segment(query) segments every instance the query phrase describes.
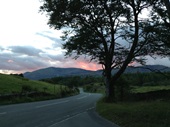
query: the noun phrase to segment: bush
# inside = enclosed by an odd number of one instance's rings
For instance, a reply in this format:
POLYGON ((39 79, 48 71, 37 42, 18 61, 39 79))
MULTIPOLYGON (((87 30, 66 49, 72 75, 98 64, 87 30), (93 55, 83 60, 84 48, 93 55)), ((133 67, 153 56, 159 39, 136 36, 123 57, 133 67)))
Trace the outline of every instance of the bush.
POLYGON ((131 99, 134 101, 144 101, 159 100, 169 100, 170 96, 170 90, 159 90, 155 91, 151 91, 143 93, 132 93, 131 95, 131 99))
POLYGON ((31 86, 27 85, 22 85, 22 86, 21 90, 22 88, 21 93, 25 93, 33 91, 33 88, 31 86))
POLYGON ((128 98, 130 91, 130 87, 127 81, 124 77, 120 77, 120 79, 118 79, 115 83, 115 99, 118 100, 122 101, 128 98))
POLYGON ((93 86, 92 84, 89 84, 84 86, 84 90, 87 92, 92 92, 93 86))

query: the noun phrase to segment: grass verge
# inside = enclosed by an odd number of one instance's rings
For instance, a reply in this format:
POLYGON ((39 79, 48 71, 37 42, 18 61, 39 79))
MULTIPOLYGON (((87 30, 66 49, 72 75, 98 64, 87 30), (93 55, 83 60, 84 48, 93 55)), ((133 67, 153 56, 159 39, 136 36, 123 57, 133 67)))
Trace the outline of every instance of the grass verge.
POLYGON ((164 86, 158 85, 160 86, 133 86, 131 90, 132 93, 145 93, 153 91, 164 90, 170 90, 170 85, 162 85, 164 86))
POLYGON ((122 127, 170 127, 170 101, 155 101, 145 102, 147 101, 139 102, 128 102, 110 103, 106 103, 102 101, 104 100, 100 100, 97 104, 96 111, 102 116, 116 124, 122 127))

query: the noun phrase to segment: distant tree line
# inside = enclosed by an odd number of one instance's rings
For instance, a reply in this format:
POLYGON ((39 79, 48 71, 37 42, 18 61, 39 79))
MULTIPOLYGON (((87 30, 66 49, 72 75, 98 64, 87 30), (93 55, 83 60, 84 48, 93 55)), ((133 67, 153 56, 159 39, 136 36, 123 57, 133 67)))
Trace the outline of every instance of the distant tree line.
POLYGON ((71 76, 67 77, 56 77, 47 79, 43 79, 40 81, 44 81, 49 83, 56 84, 65 85, 71 88, 76 87, 85 86, 83 85, 92 84, 98 82, 102 82, 103 80, 103 78, 102 77, 88 76, 83 77, 81 76, 71 76))
MULTIPOLYGON (((156 73, 153 72, 149 73, 135 73, 123 74, 122 77, 125 81, 126 79, 126 85, 135 86, 142 86, 165 85, 170 85, 170 73, 168 72, 166 73, 165 71, 162 75, 162 73, 156 73)), ((103 81, 104 80, 103 77, 87 76, 83 77, 79 76, 72 76, 68 77, 56 77, 48 79, 44 79, 40 80, 43 81, 54 84, 58 84, 67 86, 71 88, 75 87, 79 87, 87 85, 92 85, 97 83, 101 84, 103 81)))
POLYGON ((23 77, 25 76, 21 73, 19 74, 9 74, 12 75, 22 77, 23 77))
POLYGON ((127 74, 123 74, 122 77, 126 79, 127 83, 128 84, 132 86, 132 85, 135 86, 150 86, 165 85, 170 85, 170 73, 168 72, 166 73, 165 71, 162 75, 162 73, 156 73, 152 72, 150 73, 143 73, 127 74))

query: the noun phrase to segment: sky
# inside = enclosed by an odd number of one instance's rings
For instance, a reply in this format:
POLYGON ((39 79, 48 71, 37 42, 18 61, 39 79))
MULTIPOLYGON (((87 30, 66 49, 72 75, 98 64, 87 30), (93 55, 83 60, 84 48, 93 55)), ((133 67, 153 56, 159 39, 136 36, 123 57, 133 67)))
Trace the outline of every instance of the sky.
POLYGON ((0 2, 0 60, 0 73, 22 73, 48 67, 72 67, 81 68, 89 70, 96 70, 101 68, 101 66, 96 64, 92 62, 90 63, 87 59, 85 60, 82 58, 75 60, 71 58, 65 58, 64 53, 66 52, 62 48, 63 41, 61 41, 60 37, 62 34, 62 32, 51 28, 47 25, 48 19, 45 14, 39 13, 39 8, 42 3, 38 0, 6 0, 0 2))
MULTIPOLYGON (((96 70, 101 69, 101 65, 93 62, 89 62, 89 60, 82 57, 79 59, 75 60, 71 58, 64 57, 65 51, 62 47, 63 42, 60 38, 62 31, 52 29, 47 25, 48 19, 45 14, 39 13, 39 8, 42 3, 38 0, 4 0, 0 2, 0 73, 20 73, 29 72, 43 68, 52 67, 72 67, 81 68, 89 70, 96 70)), ((170 62, 169 58, 159 59, 155 60, 148 57, 148 62, 146 63, 152 65, 156 64, 160 64, 165 65, 170 67, 170 62)))

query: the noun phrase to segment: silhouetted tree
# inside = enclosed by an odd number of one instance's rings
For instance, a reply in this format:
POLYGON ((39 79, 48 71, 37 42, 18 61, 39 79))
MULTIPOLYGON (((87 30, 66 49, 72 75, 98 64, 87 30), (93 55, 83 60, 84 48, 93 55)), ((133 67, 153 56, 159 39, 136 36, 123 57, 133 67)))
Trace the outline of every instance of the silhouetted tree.
POLYGON ((152 34, 151 39, 153 41, 154 41, 158 43, 159 41, 159 45, 162 44, 164 44, 170 48, 170 1, 168 0, 148 0, 151 5, 151 7, 150 11, 151 11, 150 15, 151 19, 148 23, 149 23, 149 26, 147 30, 149 30, 149 33, 147 34, 152 34))
POLYGON ((152 6, 152 16, 156 16, 152 18, 159 19, 161 21, 162 20, 168 28, 169 26, 170 28, 170 1, 168 0, 156 0, 158 1, 153 0, 149 0, 152 6), (157 14, 155 14, 156 11, 157 14))
POLYGON ((144 63, 144 56, 149 54, 153 54, 164 55, 163 51, 159 49, 164 47, 160 47, 153 43, 148 35, 148 31, 144 29, 148 27, 147 19, 143 19, 140 15, 144 9, 148 8, 152 5, 146 1, 148 0, 42 0, 43 4, 40 8, 41 12, 46 12, 49 19, 48 24, 56 29, 64 29, 64 33, 63 40, 67 42, 62 47, 67 50, 66 55, 70 56, 73 55, 77 58, 82 55, 86 55, 90 57, 90 59, 95 61, 102 65, 103 69, 103 74, 105 78, 106 90, 106 94, 109 99, 113 99, 115 94, 114 93, 114 86, 115 82, 121 75, 129 64, 135 62, 144 63), (112 76, 111 72, 113 68, 119 68, 117 72, 112 76))

